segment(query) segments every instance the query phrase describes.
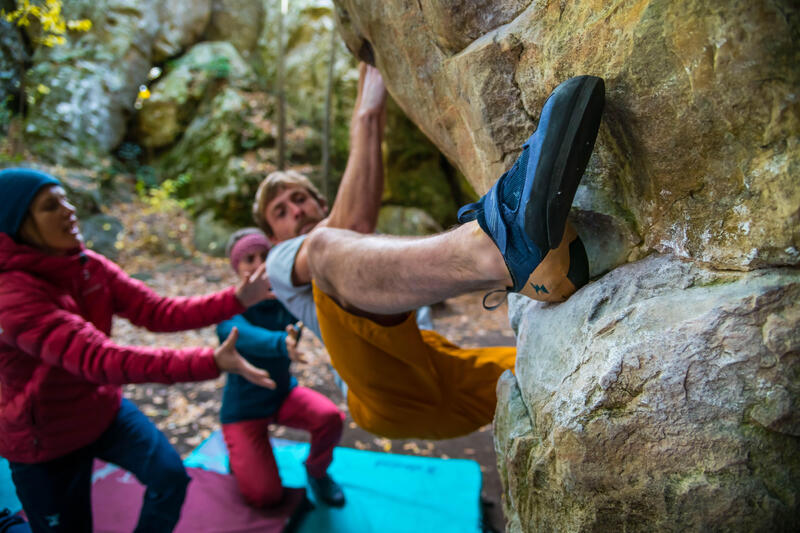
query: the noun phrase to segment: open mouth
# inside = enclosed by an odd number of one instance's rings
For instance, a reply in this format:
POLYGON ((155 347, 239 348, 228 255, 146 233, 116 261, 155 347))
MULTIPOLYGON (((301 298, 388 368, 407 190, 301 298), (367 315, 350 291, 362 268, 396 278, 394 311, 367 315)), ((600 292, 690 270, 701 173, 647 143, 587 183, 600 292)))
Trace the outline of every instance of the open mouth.
POLYGON ((80 229, 78 225, 77 221, 72 221, 66 228, 66 232, 71 235, 74 236, 80 236, 80 229))

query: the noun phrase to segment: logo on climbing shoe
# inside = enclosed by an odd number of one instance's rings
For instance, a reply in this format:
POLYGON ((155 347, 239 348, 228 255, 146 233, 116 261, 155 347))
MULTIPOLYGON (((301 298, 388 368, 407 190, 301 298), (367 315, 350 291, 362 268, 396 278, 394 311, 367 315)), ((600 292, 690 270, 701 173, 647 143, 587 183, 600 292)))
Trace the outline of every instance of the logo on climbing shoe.
POLYGON ((541 292, 545 294, 549 294, 549 292, 544 285, 538 285, 531 283, 532 288, 533 288, 538 295, 541 292))

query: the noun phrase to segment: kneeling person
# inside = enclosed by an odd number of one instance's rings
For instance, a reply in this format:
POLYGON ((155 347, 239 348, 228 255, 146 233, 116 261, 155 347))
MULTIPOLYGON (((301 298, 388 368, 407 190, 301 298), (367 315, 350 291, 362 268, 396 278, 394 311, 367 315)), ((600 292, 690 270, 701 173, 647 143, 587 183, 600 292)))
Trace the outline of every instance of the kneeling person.
MULTIPOLYGON (((250 504, 259 507, 276 505, 282 500, 283 488, 269 439, 269 423, 310 431, 310 451, 306 463, 309 484, 317 500, 335 506, 344 506, 344 492, 327 474, 333 451, 341 436, 344 416, 334 403, 325 396, 298 384, 290 369, 290 361, 302 359, 296 345, 300 331, 293 325, 297 320, 274 298, 249 307, 245 312, 219 324, 216 331, 222 340, 236 327, 240 333, 235 348, 250 363, 269 372, 276 384, 273 390, 261 389, 238 377, 229 376, 223 394, 221 413, 222 430, 230 456, 230 467, 244 497, 250 504)), ((254 227, 235 232, 228 241, 227 252, 233 268, 241 279, 248 279, 265 261, 270 245, 263 233, 254 227)))

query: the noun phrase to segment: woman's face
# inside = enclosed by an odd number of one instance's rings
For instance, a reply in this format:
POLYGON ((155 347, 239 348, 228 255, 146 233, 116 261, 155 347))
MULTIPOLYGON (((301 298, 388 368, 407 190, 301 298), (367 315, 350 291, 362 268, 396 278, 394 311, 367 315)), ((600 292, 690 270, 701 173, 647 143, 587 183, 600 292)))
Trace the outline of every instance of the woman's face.
POLYGON ((268 251, 265 247, 259 249, 253 250, 244 255, 240 260, 237 266, 237 273, 242 281, 249 278, 261 264, 265 263, 268 251))
POLYGON ((75 215, 75 207, 67 201, 64 189, 59 186, 47 186, 37 193, 30 205, 27 216, 20 229, 19 236, 25 242, 54 254, 60 255, 65 254, 80 246, 83 239, 78 227, 78 221, 75 215))

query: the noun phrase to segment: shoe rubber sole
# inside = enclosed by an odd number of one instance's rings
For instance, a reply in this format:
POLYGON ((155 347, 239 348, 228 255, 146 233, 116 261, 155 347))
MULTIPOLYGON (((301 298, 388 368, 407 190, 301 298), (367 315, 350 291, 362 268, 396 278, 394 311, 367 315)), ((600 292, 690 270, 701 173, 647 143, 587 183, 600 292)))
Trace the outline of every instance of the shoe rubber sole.
POLYGON ((600 124, 604 105, 604 83, 602 79, 594 76, 578 76, 559 86, 550 98, 557 98, 550 113, 545 140, 542 145, 539 161, 536 167, 530 200, 526 206, 525 221, 525 231, 536 245, 543 251, 556 249, 562 244, 567 217, 579 184, 591 155, 600 124), (541 236, 546 226, 546 243, 535 236, 541 236))

